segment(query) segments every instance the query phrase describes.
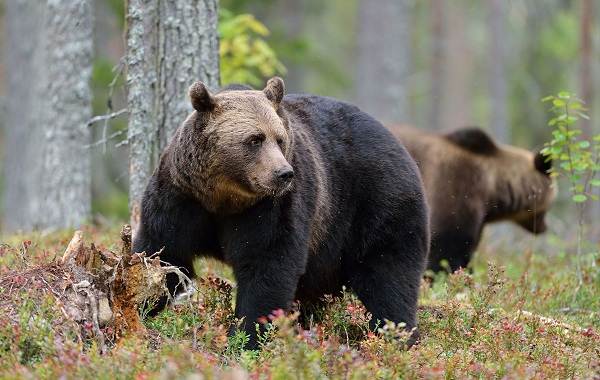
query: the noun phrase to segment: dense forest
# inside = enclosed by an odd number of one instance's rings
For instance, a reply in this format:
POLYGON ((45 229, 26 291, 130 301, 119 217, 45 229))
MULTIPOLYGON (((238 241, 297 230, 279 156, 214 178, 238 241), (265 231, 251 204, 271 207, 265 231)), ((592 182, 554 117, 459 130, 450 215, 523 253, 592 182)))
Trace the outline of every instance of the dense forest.
MULTIPOLYGON (((0 378, 220 378, 229 379, 346 378, 594 378, 600 375, 600 99, 600 4, 592 0, 375 0, 0 0, 0 378), (314 94, 354 104, 389 128, 407 126, 435 134, 479 154, 470 136, 451 132, 467 127, 489 149, 504 152, 513 160, 497 171, 508 173, 511 187, 497 186, 498 196, 524 207, 532 198, 513 194, 513 183, 529 186, 522 167, 543 172, 554 191, 531 227, 519 214, 510 219, 485 214, 485 222, 514 221, 478 227, 475 239, 452 236, 444 243, 469 246, 468 260, 459 267, 444 259, 417 276, 419 340, 401 323, 387 320, 373 329, 371 306, 344 284, 341 293, 325 295, 308 320, 300 303, 286 310, 276 309, 259 318, 257 350, 247 350, 248 336, 232 327, 241 327, 239 271, 212 258, 190 260, 190 270, 161 260, 164 247, 143 253, 131 248, 142 222, 142 196, 177 130, 198 106, 193 96, 209 98, 227 85, 244 84, 260 91, 277 108, 282 99, 272 94, 283 89, 275 77, 283 78, 286 94, 314 94), (186 288, 171 306, 154 317, 151 305, 163 296, 170 277, 186 288), (514 157, 528 156, 524 166, 514 157)), ((471 175, 470 165, 456 175, 466 188, 477 190, 494 174, 471 175)), ((445 201, 472 205, 468 191, 455 197, 449 181, 438 193, 445 201)), ((443 154, 432 158, 446 172, 454 156, 443 154)), ((321 172, 314 173, 314 186, 322 186, 321 172)))
MULTIPOLYGON (((267 77, 277 74, 285 76, 288 92, 304 92, 332 96, 357 103, 385 122, 400 122, 431 130, 446 130, 469 126, 480 126, 491 132, 499 141, 529 148, 540 148, 550 137, 548 109, 540 101, 544 96, 568 89, 585 100, 592 122, 583 121, 583 128, 591 135, 599 107, 593 89, 598 87, 598 60, 594 59, 598 44, 598 34, 594 27, 598 12, 592 1, 526 1, 457 2, 450 5, 445 2, 390 1, 379 7, 362 6, 356 1, 229 1, 220 2, 221 64, 220 84, 214 69, 209 79, 215 87, 238 81, 259 87, 267 77)), ((85 74, 65 87, 84 86, 73 102, 91 103, 91 109, 83 110, 77 123, 73 114, 71 122, 81 126, 75 144, 86 145, 74 167, 66 167, 61 159, 48 165, 57 165, 58 173, 71 179, 58 179, 53 168, 43 169, 37 156, 42 151, 37 142, 31 148, 21 145, 33 140, 40 141, 42 120, 22 121, 25 109, 58 108, 41 104, 42 95, 34 95, 36 75, 56 79, 65 72, 60 65, 53 74, 51 67, 35 68, 36 62, 45 60, 40 50, 26 44, 52 43, 29 37, 50 33, 52 26, 41 23, 42 10, 18 1, 6 2, 2 24, 13 38, 4 38, 1 91, 6 117, 2 117, 5 165, 3 225, 10 230, 34 227, 59 227, 58 217, 68 226, 84 220, 113 218, 126 219, 128 214, 128 143, 125 87, 126 7, 123 1, 93 2, 93 9, 70 27, 88 32, 66 43, 89 45, 74 56, 61 56, 55 58, 88 62, 85 74), (37 189, 46 181, 42 174, 52 172, 51 181, 76 181, 72 196, 59 201, 48 183, 46 191, 29 194, 27 189, 37 189), (48 216, 32 215, 20 206, 25 200, 36 214, 40 198, 55 199, 54 206, 68 208, 70 215, 47 204, 48 216), (115 114, 116 118, 92 119, 93 115, 115 114), (23 177, 15 174, 40 170, 41 174, 23 177), (32 127, 25 129, 9 127, 25 122, 32 127), (67 173, 86 171, 82 178, 67 173), (86 127, 88 120, 97 120, 86 127)), ((188 110, 181 105, 164 111, 164 135, 158 137, 160 148, 188 110)), ((179 54, 171 54, 174 63, 163 63, 168 70, 188 70, 196 61, 180 62, 179 54)), ((63 138, 47 131, 49 141, 63 138)), ((183 88, 168 88, 182 93, 183 88)))

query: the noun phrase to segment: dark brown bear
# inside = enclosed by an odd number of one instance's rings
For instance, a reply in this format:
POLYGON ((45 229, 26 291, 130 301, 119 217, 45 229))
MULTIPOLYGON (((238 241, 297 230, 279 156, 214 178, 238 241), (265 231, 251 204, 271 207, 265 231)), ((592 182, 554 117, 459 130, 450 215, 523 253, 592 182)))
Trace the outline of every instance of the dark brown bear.
MULTIPOLYGON (((336 294, 345 286, 354 291, 373 316, 372 322, 387 320, 404 323, 410 329, 416 326, 416 309, 419 286, 429 246, 428 215, 423 188, 417 167, 410 156, 381 124, 354 106, 328 98, 305 95, 284 95, 283 80, 273 77, 262 92, 236 86, 211 95, 200 81, 191 87, 190 95, 194 111, 178 130, 161 158, 159 166, 150 180, 142 202, 141 223, 134 242, 134 251, 154 252, 164 248, 161 258, 193 274, 192 261, 200 255, 214 257, 232 266, 237 283, 236 316, 245 318, 244 328, 250 337, 249 348, 257 347, 255 321, 276 309, 288 309, 296 298, 306 305, 318 302, 324 294, 336 294)), ((169 291, 175 292, 176 278, 168 277, 169 291)), ((164 307, 164 299, 156 310, 164 307)))
POLYGON ((546 231, 545 215, 555 196, 553 182, 548 173, 552 164, 542 155, 512 146, 496 144, 483 130, 475 128, 463 129, 445 134, 429 133, 405 126, 393 126, 389 128, 409 151, 417 163, 422 175, 431 212, 431 246, 428 268, 437 271, 441 270, 440 262, 446 259, 452 271, 467 266, 478 244, 484 225, 491 222, 509 220, 536 234, 546 231))

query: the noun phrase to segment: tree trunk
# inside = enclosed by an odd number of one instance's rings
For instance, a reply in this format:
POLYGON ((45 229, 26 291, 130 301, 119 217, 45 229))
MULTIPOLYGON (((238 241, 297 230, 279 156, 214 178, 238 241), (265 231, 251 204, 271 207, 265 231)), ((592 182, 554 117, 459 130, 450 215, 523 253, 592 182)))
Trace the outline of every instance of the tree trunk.
MULTIPOLYGON (((588 109, 588 115, 593 116, 594 95, 593 90, 593 72, 592 68, 593 58, 592 25, 594 13, 593 4, 592 0, 582 0, 581 5, 580 52, 581 50, 580 67, 580 89, 581 97, 588 109)), ((594 202, 584 215, 587 223, 593 227, 594 221, 600 220, 600 202, 594 202)), ((584 137, 588 139, 599 132, 594 130, 591 121, 581 118, 581 124, 584 137)), ((599 229, 591 231, 593 236, 597 239, 597 237, 600 233, 599 229)))
POLYGON ((45 58, 44 86, 40 95, 44 101, 39 123, 44 128, 44 143, 45 147, 43 161, 42 185, 43 203, 38 211, 42 214, 39 227, 51 229, 78 226, 90 218, 91 210, 91 191, 90 150, 84 146, 89 144, 91 134, 86 122, 91 118, 91 96, 90 85, 93 51, 93 11, 92 0, 49 0, 47 4, 44 34, 42 38, 44 44, 45 58))
POLYGON ((508 123, 507 92, 506 61, 506 34, 505 30, 506 16, 506 0, 488 0, 488 20, 490 44, 490 50, 488 67, 489 73, 489 85, 491 105, 490 122, 491 130, 495 138, 504 143, 510 143, 510 129, 508 123))
POLYGON ((12 95, 6 98, 6 112, 4 116, 5 140, 3 175, 5 183, 4 202, 4 228, 11 231, 19 229, 29 230, 33 228, 34 222, 30 216, 33 205, 31 201, 40 186, 40 177, 34 174, 42 156, 34 147, 39 144, 41 125, 36 124, 34 116, 40 112, 40 99, 35 98, 33 89, 38 84, 36 72, 39 65, 41 50, 38 46, 43 17, 44 3, 25 0, 16 0, 5 3, 5 48, 7 82, 6 91, 12 95))
POLYGON ((130 166, 130 207, 132 228, 136 229, 139 219, 141 197, 160 153, 167 144, 174 132, 192 110, 187 97, 187 89, 195 80, 201 80, 211 89, 216 89, 219 84, 219 53, 217 27, 217 0, 193 0, 171 1, 147 0, 129 0, 128 8, 127 57, 128 106, 130 113, 129 126, 130 166))
POLYGON ((386 123, 407 121, 408 115, 408 79, 411 62, 410 25, 410 1, 402 0, 381 0, 377 2, 362 0, 359 5, 358 24, 358 41, 356 85, 356 102, 364 110, 386 123))
POLYGON ((8 100, 6 120, 7 129, 5 172, 6 189, 5 198, 5 221, 7 230, 30 230, 36 228, 55 229, 79 225, 90 217, 90 164, 89 151, 83 147, 89 142, 89 132, 85 125, 91 114, 91 99, 89 87, 92 52, 92 21, 91 0, 64 1, 54 0, 45 2, 16 0, 7 2, 7 47, 8 91, 11 95, 8 100))
POLYGON ((157 106, 159 142, 159 152, 163 150, 176 130, 192 110, 187 94, 188 88, 193 82, 200 80, 213 90, 217 90, 219 83, 219 51, 217 26, 218 18, 216 0, 189 0, 179 1, 160 1, 158 24, 158 49, 159 65, 156 70, 158 81, 158 102, 157 106))
MULTIPOLYGON (((580 67, 580 86, 581 96, 586 105, 589 110, 588 114, 592 115, 593 97, 592 53, 593 48, 592 39, 592 25, 594 13, 593 4, 592 0, 582 0, 581 4, 580 41, 581 56, 580 67)), ((583 132, 588 138, 594 134, 590 120, 581 119, 583 132)))
POLYGON ((445 8, 446 0, 432 0, 431 5, 431 62, 430 105, 431 109, 430 114, 430 128, 436 130, 444 129, 444 125, 441 119, 442 113, 442 105, 443 95, 445 91, 447 66, 446 62, 447 52, 445 8))
POLYGON ((127 76, 129 116, 128 135, 130 161, 129 170, 130 176, 129 201, 132 227, 137 226, 140 214, 140 203, 146 183, 152 172, 154 149, 157 142, 156 117, 154 110, 156 79, 153 63, 155 53, 157 37, 154 27, 157 13, 155 0, 129 0, 128 5, 127 28, 127 76))

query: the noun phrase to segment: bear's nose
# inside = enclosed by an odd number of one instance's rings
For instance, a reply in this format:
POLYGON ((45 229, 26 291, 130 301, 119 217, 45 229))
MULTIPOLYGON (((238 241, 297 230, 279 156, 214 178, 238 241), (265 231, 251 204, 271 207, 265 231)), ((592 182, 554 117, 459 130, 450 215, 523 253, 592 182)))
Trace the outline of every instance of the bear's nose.
POLYGON ((278 181, 282 183, 284 183, 288 182, 293 178, 294 174, 294 173, 293 169, 289 168, 284 168, 276 171, 276 176, 278 181))

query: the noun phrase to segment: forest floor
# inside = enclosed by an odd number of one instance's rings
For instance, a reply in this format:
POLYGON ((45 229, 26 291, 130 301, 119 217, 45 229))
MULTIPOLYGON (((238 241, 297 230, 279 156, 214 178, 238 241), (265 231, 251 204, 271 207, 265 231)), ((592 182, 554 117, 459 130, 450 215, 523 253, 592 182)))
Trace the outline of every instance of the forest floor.
MULTIPOLYGON (((578 276, 574 256, 564 253, 558 243, 554 249, 549 244, 543 250, 513 247, 482 248, 475 259, 472 274, 460 272, 447 276, 439 275, 433 285, 424 281, 422 285, 419 311, 420 343, 407 350, 404 346, 405 337, 399 328, 386 324, 378 334, 370 333, 364 307, 348 292, 328 297, 325 308, 314 315, 311 330, 298 329, 295 315, 270 315, 268 331, 260 351, 242 351, 243 334, 227 338, 227 325, 231 323, 234 292, 231 271, 224 265, 211 261, 198 261, 197 295, 189 302, 170 308, 154 318, 144 318, 144 331, 108 343, 109 351, 102 355, 89 325, 80 326, 67 319, 61 305, 50 295, 40 298, 35 291, 38 281, 26 284, 18 294, 18 310, 0 310, 0 378, 177 379, 268 379, 481 378, 600 378, 600 263, 598 254, 585 255, 578 276)), ((0 248, 0 280, 10 271, 37 268, 59 260, 73 233, 66 232, 44 235, 6 236, 0 248)), ((87 228, 83 233, 100 248, 118 250, 118 230, 87 228)), ((11 289, 0 288, 0 301, 11 289)))

